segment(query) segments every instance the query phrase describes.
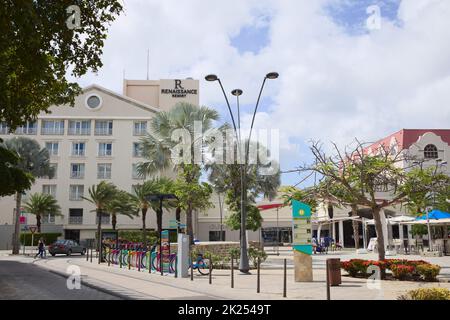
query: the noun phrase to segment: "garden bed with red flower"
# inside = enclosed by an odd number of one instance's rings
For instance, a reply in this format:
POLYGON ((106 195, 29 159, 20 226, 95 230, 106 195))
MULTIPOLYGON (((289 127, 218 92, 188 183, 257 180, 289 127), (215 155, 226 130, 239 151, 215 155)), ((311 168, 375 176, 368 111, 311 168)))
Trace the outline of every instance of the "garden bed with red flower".
POLYGON ((353 259, 341 262, 341 268, 345 270, 351 277, 367 278, 379 270, 381 274, 385 274, 384 280, 395 280, 393 279, 401 280, 424 281, 432 282, 435 281, 440 271, 441 267, 422 260, 389 259, 378 261, 374 260, 353 259), (385 271, 391 271, 389 273, 385 271))

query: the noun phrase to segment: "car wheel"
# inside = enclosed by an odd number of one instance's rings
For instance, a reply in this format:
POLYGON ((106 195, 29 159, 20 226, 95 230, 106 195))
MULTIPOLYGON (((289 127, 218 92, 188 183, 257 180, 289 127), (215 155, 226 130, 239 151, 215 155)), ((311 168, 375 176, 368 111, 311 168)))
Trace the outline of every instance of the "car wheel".
POLYGON ((55 253, 51 253, 52 256, 54 257, 56 254, 55 253))
POLYGON ((86 249, 84 249, 81 251, 81 255, 85 255, 86 251, 86 249))
POLYGON ((72 252, 72 251, 70 248, 67 253, 67 256, 71 256, 72 252))

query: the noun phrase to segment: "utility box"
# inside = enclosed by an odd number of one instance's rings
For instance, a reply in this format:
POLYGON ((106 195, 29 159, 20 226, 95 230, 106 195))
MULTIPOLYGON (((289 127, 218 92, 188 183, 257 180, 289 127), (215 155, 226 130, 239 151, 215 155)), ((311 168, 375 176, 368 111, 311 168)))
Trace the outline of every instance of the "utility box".
POLYGON ((189 277, 189 247, 190 245, 189 236, 185 234, 180 233, 178 234, 177 249, 177 276, 181 278, 185 278, 189 277))
POLYGON ((341 284, 342 282, 341 278, 341 274, 340 259, 335 258, 333 259, 327 259, 327 263, 329 282, 330 286, 337 286, 341 284))

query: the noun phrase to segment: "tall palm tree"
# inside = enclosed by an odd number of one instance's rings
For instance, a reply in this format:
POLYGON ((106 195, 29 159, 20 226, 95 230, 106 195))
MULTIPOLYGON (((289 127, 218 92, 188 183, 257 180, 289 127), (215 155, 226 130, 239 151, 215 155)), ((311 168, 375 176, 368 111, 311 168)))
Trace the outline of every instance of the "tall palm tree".
MULTIPOLYGON (((142 234, 143 242, 147 241, 146 240, 146 218, 149 207, 154 210, 157 216, 157 221, 158 231, 160 232, 162 228, 162 213, 159 208, 159 203, 155 201, 148 200, 147 196, 153 194, 170 193, 173 182, 170 178, 162 177, 160 178, 154 178, 146 181, 142 184, 137 185, 133 187, 134 195, 132 196, 139 209, 141 210, 142 226, 142 234)), ((172 203, 165 202, 163 206, 168 207, 173 206, 172 203)))
MULTIPOLYGON (((197 139, 194 135, 194 128, 196 123, 201 123, 202 131, 197 134, 201 134, 212 128, 213 122, 219 118, 218 112, 207 107, 201 107, 187 103, 178 103, 172 110, 165 112, 160 112, 151 120, 149 133, 142 140, 142 151, 146 161, 139 164, 138 170, 142 176, 155 175, 156 173, 169 168, 173 168, 186 183, 192 183, 199 182, 197 175, 194 176, 187 174, 187 170, 192 172, 192 168, 186 169, 186 165, 192 165, 200 167, 198 164, 188 163, 174 164, 172 160, 172 152, 179 142, 172 139, 172 135, 176 129, 185 129, 191 138, 191 159, 194 159, 194 148, 199 148, 199 150, 203 150, 202 146, 205 140, 201 139, 197 139)), ((193 238, 192 213, 197 208, 188 205, 186 209, 187 231, 193 244, 193 238)))
POLYGON ((132 219, 139 214, 139 208, 133 198, 129 193, 122 190, 118 190, 113 199, 107 202, 105 206, 106 212, 111 215, 111 221, 113 230, 116 230, 117 220, 117 215, 123 215, 128 217, 132 219))
POLYGON ((116 186, 113 184, 108 182, 102 181, 97 185, 93 185, 88 189, 89 197, 81 197, 85 200, 95 205, 95 209, 97 220, 97 249, 100 250, 101 246, 101 219, 102 215, 107 213, 107 209, 108 203, 112 201, 115 197, 118 191, 116 186))
MULTIPOLYGON (((24 137, 15 137, 5 141, 6 148, 18 155, 19 160, 15 166, 16 167, 26 173, 36 178, 47 176, 52 177, 54 174, 53 169, 50 165, 50 158, 48 150, 44 148, 42 148, 36 140, 24 137)), ((13 254, 18 254, 20 247, 19 237, 20 231, 20 211, 22 200, 22 192, 16 192, 16 203, 14 225, 15 223, 15 231, 13 237, 13 254)))
POLYGON ((36 216, 37 228, 38 232, 41 233, 41 219, 45 213, 46 214, 52 216, 61 216, 61 209, 56 200, 53 196, 49 194, 39 193, 35 193, 30 196, 30 198, 25 204, 24 208, 27 212, 32 214, 36 216))

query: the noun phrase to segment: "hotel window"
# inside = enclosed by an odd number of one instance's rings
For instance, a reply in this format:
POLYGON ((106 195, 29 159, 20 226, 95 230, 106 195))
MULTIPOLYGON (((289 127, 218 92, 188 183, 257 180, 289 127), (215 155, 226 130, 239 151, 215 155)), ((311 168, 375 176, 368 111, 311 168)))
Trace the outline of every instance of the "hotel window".
POLYGON ((133 142, 133 157, 142 157, 143 155, 142 148, 142 144, 140 143, 135 142, 134 144, 133 142))
POLYGON ((82 198, 84 195, 84 185, 70 185, 70 189, 69 200, 72 201, 80 201, 84 200, 82 198))
POLYGON ((44 135, 64 135, 64 120, 42 120, 41 123, 41 134, 44 135))
POLYGON ((9 134, 9 127, 6 122, 0 122, 0 133, 1 135, 5 135, 9 134))
POLYGON ((56 198, 56 185, 43 185, 42 188, 42 193, 44 194, 48 194, 56 198))
POLYGON ((96 120, 95 123, 95 135, 109 136, 112 135, 113 127, 113 121, 100 121, 96 120))
POLYGON ((89 120, 73 120, 69 121, 69 130, 68 134, 71 135, 90 135, 91 121, 89 120))
POLYGON ((72 156, 85 156, 86 144, 85 142, 73 142, 72 145, 72 156))
POLYGON ((24 125, 17 127, 15 134, 20 135, 36 135, 37 131, 37 122, 33 121, 35 122, 28 122, 24 125))
POLYGON ((132 164, 132 179, 141 180, 143 180, 144 177, 140 175, 137 168, 138 168, 138 164, 132 164))
POLYGON ((142 136, 146 134, 147 132, 147 121, 137 121, 135 122, 134 123, 134 129, 133 134, 136 136, 142 136))
POLYGON ((76 179, 82 179, 84 178, 85 168, 85 164, 71 164, 71 178, 76 179))
POLYGON ((97 167, 97 178, 100 179, 111 179, 111 169, 112 165, 109 163, 107 164, 98 164, 97 167))
POLYGON ((436 146, 431 144, 429 145, 427 145, 424 149, 424 155, 425 159, 436 159, 439 157, 438 152, 438 150, 436 146))
POLYGON ((103 143, 99 143, 98 154, 99 157, 112 156, 112 143, 110 142, 101 142, 103 143))
POLYGON ((50 156, 58 156, 59 148, 59 143, 57 142, 46 142, 45 145, 45 147, 48 151, 50 156))
POLYGON ((71 208, 69 210, 69 224, 72 224, 79 225, 83 224, 83 209, 79 209, 71 208))

